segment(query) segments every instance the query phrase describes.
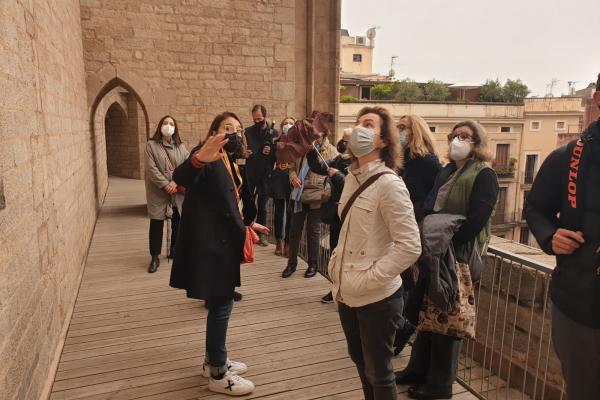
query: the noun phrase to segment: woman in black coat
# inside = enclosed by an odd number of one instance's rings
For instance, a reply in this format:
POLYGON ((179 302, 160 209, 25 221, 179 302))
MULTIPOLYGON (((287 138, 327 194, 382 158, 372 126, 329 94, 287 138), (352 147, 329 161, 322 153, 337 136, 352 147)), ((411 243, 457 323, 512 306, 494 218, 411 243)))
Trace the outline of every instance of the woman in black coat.
MULTIPOLYGON (((430 129, 426 121, 417 115, 407 115, 401 117, 397 125, 401 143, 404 148, 404 167, 399 172, 406 184, 413 206, 417 223, 421 222, 424 217, 424 204, 427 196, 433 187, 436 177, 442 167, 436 154, 430 129)), ((398 332, 395 341, 395 354, 399 354, 406 345, 416 326, 422 297, 419 293, 415 293, 415 287, 417 283, 413 278, 411 268, 402 274, 405 300, 404 317, 404 324, 398 332)))
POLYGON ((228 323, 233 306, 234 287, 240 286, 240 268, 246 236, 246 227, 250 226, 257 232, 268 234, 268 229, 253 222, 256 215, 256 208, 247 183, 234 161, 234 154, 238 153, 242 145, 242 125, 238 117, 232 113, 226 112, 219 115, 213 120, 206 141, 192 150, 188 159, 173 172, 174 181, 187 189, 183 205, 175 258, 171 273, 170 286, 186 290, 188 297, 205 300, 208 310, 206 326, 206 356, 203 367, 203 375, 210 378, 208 388, 215 392, 238 395, 250 393, 255 386, 249 381, 238 376, 247 370, 245 364, 228 360, 225 343, 228 323))

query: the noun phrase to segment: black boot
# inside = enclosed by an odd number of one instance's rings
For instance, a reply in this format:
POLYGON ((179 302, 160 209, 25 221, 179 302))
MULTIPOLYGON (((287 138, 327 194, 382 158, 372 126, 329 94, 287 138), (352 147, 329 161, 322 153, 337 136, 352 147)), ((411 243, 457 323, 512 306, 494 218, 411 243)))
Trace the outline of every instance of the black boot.
POLYGON ((296 271, 296 267, 295 266, 293 267, 289 265, 288 264, 282 273, 282 277, 284 278, 288 278, 289 277, 296 271))
POLYGON ((452 388, 446 389, 433 389, 423 385, 421 386, 415 386, 409 387, 407 393, 408 397, 414 399, 427 400, 431 400, 452 399, 452 388))
POLYGON ((306 271, 304 275, 305 278, 310 278, 315 276, 317 272, 317 268, 314 266, 309 266, 306 271))
POLYGON ((175 248, 173 247, 171 247, 167 255, 167 259, 174 259, 175 255, 175 248))
POLYGON ((149 273, 153 273, 156 272, 160 264, 160 261, 158 256, 152 256, 152 259, 150 264, 148 270, 149 273))
POLYGON ((413 385, 425 383, 426 380, 425 377, 415 373, 406 369, 401 371, 395 372, 395 378, 396 384, 401 385, 413 385))

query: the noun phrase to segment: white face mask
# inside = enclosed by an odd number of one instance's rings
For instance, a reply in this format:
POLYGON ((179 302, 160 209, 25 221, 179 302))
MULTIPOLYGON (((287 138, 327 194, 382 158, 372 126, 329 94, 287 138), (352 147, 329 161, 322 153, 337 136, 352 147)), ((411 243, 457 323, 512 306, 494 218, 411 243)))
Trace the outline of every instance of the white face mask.
POLYGON ((372 152, 376 148, 374 142, 374 137, 375 133, 373 129, 367 128, 360 126, 356 126, 358 127, 353 128, 348 142, 348 147, 354 156, 358 158, 362 157, 372 152))
POLYGON ((454 161, 461 161, 467 158, 470 154, 472 150, 471 143, 466 141, 462 141, 457 137, 455 137, 450 144, 450 158, 454 161))
POLYGON ((283 126, 283 132, 286 136, 289 130, 293 125, 291 124, 287 124, 283 126))
POLYGON ((163 126, 162 124, 161 131, 162 135, 166 138, 171 138, 175 132, 175 127, 169 124, 164 124, 163 126))

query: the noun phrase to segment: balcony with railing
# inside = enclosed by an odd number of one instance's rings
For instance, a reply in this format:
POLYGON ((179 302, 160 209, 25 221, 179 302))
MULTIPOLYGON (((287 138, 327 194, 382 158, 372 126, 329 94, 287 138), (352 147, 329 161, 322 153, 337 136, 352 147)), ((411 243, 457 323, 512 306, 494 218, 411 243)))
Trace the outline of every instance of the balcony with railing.
MULTIPOLYGON (((550 328, 551 308, 548 292, 553 266, 519 254, 513 249, 523 247, 529 255, 534 249, 511 241, 509 247, 504 244, 490 245, 484 260, 485 265, 480 282, 476 286, 476 295, 477 318, 475 339, 463 341, 457 381, 476 397, 485 400, 539 399, 544 400, 561 400, 565 398, 564 386, 559 362, 551 346, 550 328)), ((321 245, 319 251, 319 272, 327 277, 327 266, 330 254, 327 225, 321 224, 321 245)), ((307 259, 307 242, 304 234, 300 248, 300 257, 307 259)), ((515 212, 503 215, 509 220, 514 220, 515 212)))
POLYGON ((507 163, 494 163, 493 168, 496 172, 499 179, 514 179, 516 170, 517 162, 517 158, 510 158, 507 163))

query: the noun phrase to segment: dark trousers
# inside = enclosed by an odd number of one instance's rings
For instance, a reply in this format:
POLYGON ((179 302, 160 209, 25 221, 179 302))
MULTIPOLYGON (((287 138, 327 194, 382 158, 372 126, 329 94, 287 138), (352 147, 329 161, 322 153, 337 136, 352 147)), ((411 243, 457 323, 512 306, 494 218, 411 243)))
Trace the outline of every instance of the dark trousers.
POLYGON ((227 371, 227 356, 226 339, 229 320, 232 312, 234 300, 228 300, 226 301, 207 301, 208 313, 206 324, 206 360, 210 367, 212 377, 217 376, 227 371))
POLYGON ((429 281, 421 273, 419 278, 415 284, 412 280, 412 277, 406 276, 406 274, 411 274, 411 270, 407 270, 403 275, 403 293, 405 301, 405 304, 403 312, 403 318, 400 329, 398 330, 395 341, 395 345, 400 351, 405 347, 413 333, 418 323, 419 314, 422 306, 423 300, 429 284, 429 281))
POLYGON ((258 194, 257 199, 257 217, 256 222, 261 225, 266 226, 267 216, 267 206, 269 197, 265 194, 258 194))
POLYGON ((426 386, 437 391, 446 391, 451 392, 453 384, 455 380, 457 371, 461 343, 460 339, 444 335, 427 332, 420 332, 417 337, 413 346, 409 362, 406 368, 408 371, 426 379, 426 386))
MULTIPOLYGON (((149 247, 151 256, 157 256, 161 254, 163 234, 164 220, 150 219, 149 238, 149 247)), ((175 208, 173 208, 173 214, 171 220, 171 240, 170 244, 171 248, 169 251, 175 248, 176 241, 178 228, 180 217, 178 210, 175 208)))
POLYGON ((289 200, 283 199, 273 199, 274 205, 274 225, 275 237, 278 241, 284 239, 284 232, 285 234, 285 241, 288 242, 289 240, 289 231, 290 211, 288 205, 289 200), (284 230, 284 223, 285 225, 285 233, 284 230))
POLYGON ((309 267, 317 267, 319 251, 320 227, 320 209, 312 209, 306 204, 302 204, 302 211, 292 214, 292 220, 290 230, 289 251, 288 266, 295 268, 298 262, 298 252, 303 229, 306 221, 306 225, 308 252, 308 261, 309 267))
POLYGON ((554 347, 560 361, 566 386, 568 400, 595 400, 600 399, 600 329, 593 329, 580 324, 572 320, 553 305, 552 314, 552 338, 554 347))
POLYGON ((342 221, 338 220, 337 221, 329 225, 329 241, 331 253, 337 246, 341 229, 341 222, 342 221))
POLYGON ((338 310, 343 330, 346 338, 349 354, 352 360, 356 365, 362 385, 365 400, 397 400, 397 391, 392 364, 394 337, 401 317, 403 304, 402 297, 396 294, 391 297, 369 305, 354 308, 338 302, 338 310))

